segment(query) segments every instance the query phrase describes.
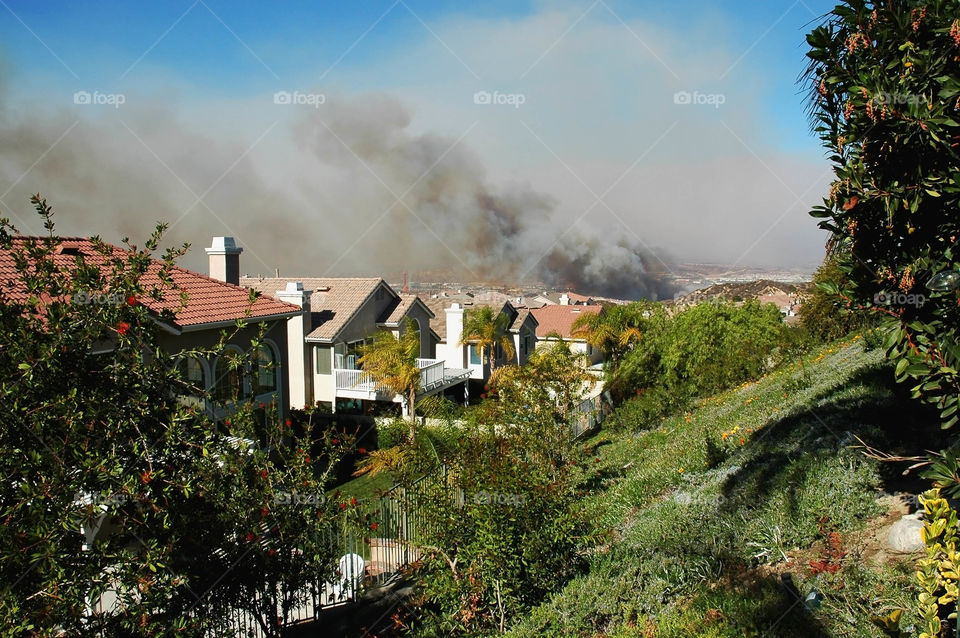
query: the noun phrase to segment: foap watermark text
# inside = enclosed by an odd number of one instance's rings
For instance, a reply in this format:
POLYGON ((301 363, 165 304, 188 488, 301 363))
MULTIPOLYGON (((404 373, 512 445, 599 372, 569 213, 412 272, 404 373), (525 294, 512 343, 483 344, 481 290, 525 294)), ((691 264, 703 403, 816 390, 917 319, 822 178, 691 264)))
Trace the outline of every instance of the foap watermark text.
POLYGON ((908 294, 900 292, 879 292, 874 295, 874 304, 888 306, 911 306, 919 308, 926 302, 926 297, 922 294, 908 294))
POLYGON ((717 109, 726 102, 725 94, 719 93, 702 93, 698 91, 678 91, 673 96, 674 105, 701 105, 712 106, 717 109))
POLYGON ((524 94, 520 93, 504 93, 497 91, 491 92, 482 90, 474 93, 473 98, 474 104, 481 105, 509 105, 518 108, 526 102, 526 98, 524 94))
POLYGON ((326 102, 326 98, 324 94, 318 93, 306 93, 298 91, 279 91, 274 93, 273 98, 274 104, 281 105, 288 105, 311 106, 314 108, 318 108, 326 102))
POLYGON ((112 106, 117 109, 126 102, 125 94, 119 93, 103 93, 99 91, 92 91, 81 90, 73 93, 73 103, 79 105, 103 105, 112 106))

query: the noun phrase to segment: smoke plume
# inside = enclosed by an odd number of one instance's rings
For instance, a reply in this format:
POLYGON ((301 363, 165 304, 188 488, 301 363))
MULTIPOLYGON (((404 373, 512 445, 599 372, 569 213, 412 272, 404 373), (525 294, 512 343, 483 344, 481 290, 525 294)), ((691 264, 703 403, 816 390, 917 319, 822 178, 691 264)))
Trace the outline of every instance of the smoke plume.
POLYGON ((522 277, 591 294, 630 298, 667 296, 672 293, 662 263, 614 228, 605 234, 568 226, 556 218, 557 200, 522 183, 490 184, 482 162, 469 149, 469 141, 412 131, 412 114, 396 99, 381 93, 328 101, 321 109, 284 110, 269 142, 251 146, 259 130, 239 137, 211 132, 183 119, 169 102, 129 97, 121 109, 66 106, 53 110, 15 108, 6 101, 0 84, 0 179, 3 183, 0 210, 24 232, 42 232, 27 202, 32 193, 41 192, 55 208, 59 235, 100 235, 108 241, 142 240, 159 220, 172 224, 166 240, 194 246, 183 265, 206 272, 203 250, 213 235, 233 235, 245 249, 240 270, 271 275, 274 267, 291 276, 394 274, 402 270, 448 270, 468 279, 518 283, 522 277))
MULTIPOLYGON (((393 257, 393 263, 436 266, 445 261, 452 270, 486 279, 515 282, 522 277, 593 294, 625 298, 662 298, 674 292, 664 271, 670 269, 637 243, 613 229, 605 235, 564 224, 556 216, 557 200, 522 183, 490 185, 483 165, 464 143, 449 137, 411 133, 411 114, 396 100, 381 94, 345 102, 333 103, 321 113, 307 114, 293 126, 294 139, 320 163, 349 172, 353 187, 364 184, 383 193, 382 209, 388 209, 393 201, 397 213, 388 218, 389 228, 370 231, 388 239, 377 247, 393 257)), ((373 223, 382 224, 380 217, 374 217, 373 223)))

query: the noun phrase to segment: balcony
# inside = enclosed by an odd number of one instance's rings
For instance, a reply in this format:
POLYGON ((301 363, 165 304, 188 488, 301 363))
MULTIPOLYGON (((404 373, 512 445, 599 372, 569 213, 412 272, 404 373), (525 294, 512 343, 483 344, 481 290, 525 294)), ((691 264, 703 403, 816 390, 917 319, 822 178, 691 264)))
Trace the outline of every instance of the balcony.
MULTIPOLYGON (((335 393, 338 398, 402 402, 405 398, 378 387, 370 375, 362 370, 334 368, 335 386, 335 393)), ((427 395, 448 388, 469 378, 470 370, 455 368, 447 368, 443 359, 416 359, 421 375, 418 395, 427 395)))

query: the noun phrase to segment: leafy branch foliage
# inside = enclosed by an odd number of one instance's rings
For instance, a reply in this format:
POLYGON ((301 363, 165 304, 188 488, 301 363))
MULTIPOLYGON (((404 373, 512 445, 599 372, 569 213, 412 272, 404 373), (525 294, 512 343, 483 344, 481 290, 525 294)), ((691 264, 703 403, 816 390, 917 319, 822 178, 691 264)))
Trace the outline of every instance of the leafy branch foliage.
MULTIPOLYGON (((172 313, 148 310, 148 302, 183 299, 170 274, 186 247, 166 251, 159 263, 152 256, 161 242, 162 226, 139 248, 116 251, 94 238, 98 256, 60 256, 61 241, 55 236, 51 207, 38 195, 32 199, 49 235, 35 240, 19 237, 7 220, 0 220, 0 249, 12 255, 16 267, 6 278, 31 293, 25 301, 0 287, 0 396, 4 426, 0 430, 0 516, 5 524, 0 529, 0 635, 78 635, 200 635, 206 632, 231 634, 221 623, 232 611, 244 610, 270 635, 279 635, 282 618, 295 605, 305 582, 331 577, 335 555, 330 532, 340 522, 340 507, 324 499, 289 499, 291 493, 323 495, 327 475, 348 442, 312 441, 309 427, 299 432, 278 420, 275 408, 234 400, 226 407, 189 383, 177 364, 182 353, 168 350, 169 337, 157 326, 172 313), (84 304, 74 302, 80 293, 123 299, 124 303, 84 304), (117 605, 95 608, 89 606, 107 591, 117 594, 117 605), (203 406, 231 410, 225 420, 213 420, 203 406), (322 459, 309 459, 311 443, 323 450, 322 459)), ((217 356, 247 328, 240 320, 233 331, 223 331, 216 346, 190 350, 192 355, 217 356)))
POLYGON ((810 110, 818 133, 834 166, 835 178, 828 197, 810 213, 832 234, 833 249, 850 283, 835 292, 853 305, 885 316, 886 346, 900 380, 913 379, 915 395, 940 407, 944 428, 956 424, 960 353, 955 332, 960 319, 957 288, 935 291, 924 286, 929 280, 958 270, 957 244, 960 233, 960 123, 960 22, 956 0, 908 1, 889 3, 851 0, 836 7, 807 37, 810 63, 805 77, 811 91, 810 110), (921 303, 888 306, 878 302, 877 294, 923 295, 921 303))

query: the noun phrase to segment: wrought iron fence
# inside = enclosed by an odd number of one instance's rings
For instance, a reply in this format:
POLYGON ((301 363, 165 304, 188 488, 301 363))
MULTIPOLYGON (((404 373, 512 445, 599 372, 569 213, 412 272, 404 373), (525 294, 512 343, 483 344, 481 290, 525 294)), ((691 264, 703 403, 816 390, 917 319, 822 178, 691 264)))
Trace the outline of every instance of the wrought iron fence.
MULTIPOLYGON (((427 530, 428 520, 424 510, 424 500, 429 492, 437 488, 448 490, 448 469, 442 465, 438 470, 422 477, 407 487, 397 484, 378 498, 362 501, 358 506, 373 524, 367 534, 360 535, 345 526, 331 532, 331 540, 342 552, 335 573, 335 582, 315 581, 300 593, 305 602, 284 613, 275 595, 277 616, 283 618, 282 626, 287 627, 316 620, 319 612, 326 608, 355 602, 363 590, 385 585, 405 568, 419 559, 421 545, 427 530)), ((258 638, 266 636, 256 619, 250 613, 234 610, 220 625, 210 632, 211 636, 234 635, 258 638)), ((260 592, 260 596, 269 596, 272 592, 260 592)))

